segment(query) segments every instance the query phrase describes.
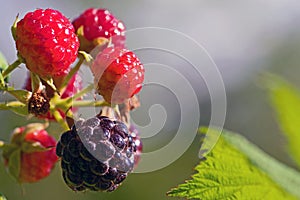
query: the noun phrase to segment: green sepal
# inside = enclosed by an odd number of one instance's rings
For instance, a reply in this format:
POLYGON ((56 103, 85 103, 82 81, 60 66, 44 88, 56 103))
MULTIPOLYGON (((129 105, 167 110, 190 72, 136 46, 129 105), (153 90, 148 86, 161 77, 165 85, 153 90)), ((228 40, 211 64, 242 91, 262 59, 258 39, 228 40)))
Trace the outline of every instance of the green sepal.
POLYGON ((56 92, 59 93, 56 87, 52 78, 42 77, 44 78, 40 77, 41 79, 45 81, 48 86, 56 92))
POLYGON ((17 180, 19 179, 20 170, 21 154, 21 149, 16 149, 16 150, 12 152, 9 158, 8 165, 8 169, 10 174, 17 180))
POLYGON ((11 27, 11 33, 14 40, 16 41, 17 37, 16 36, 16 32, 17 24, 19 20, 18 16, 19 18, 19 13, 16 17, 16 18, 12 26, 11 27))
POLYGON ((92 63, 93 59, 93 57, 88 53, 84 51, 79 51, 78 53, 83 56, 85 61, 89 64, 92 63))
POLYGON ((19 148, 18 145, 14 144, 10 144, 4 143, 2 140, 2 147, 1 145, 2 153, 2 154, 5 159, 9 159, 12 153, 18 149, 19 148))
POLYGON ((51 147, 47 148, 46 148, 43 146, 42 146, 40 142, 23 142, 21 148, 22 152, 27 153, 39 152, 43 152, 48 150, 51 149, 51 147))
POLYGON ((31 72, 30 74, 31 78, 31 84, 32 92, 36 92, 40 89, 42 89, 41 86, 42 88, 42 84, 40 79, 39 76, 31 72))
POLYGON ((7 92, 16 98, 16 99, 25 104, 27 104, 27 103, 30 98, 32 94, 32 93, 26 90, 8 90, 7 92))
POLYGON ((15 113, 22 116, 27 116, 28 114, 28 109, 27 105, 20 103, 18 106, 14 105, 15 106, 10 106, 8 103, 9 107, 9 111, 10 110, 15 113))
POLYGON ((0 104, 0 110, 9 110, 19 115, 24 116, 28 115, 28 110, 27 105, 18 101, 11 101, 13 102, 3 103, 5 104, 0 104))

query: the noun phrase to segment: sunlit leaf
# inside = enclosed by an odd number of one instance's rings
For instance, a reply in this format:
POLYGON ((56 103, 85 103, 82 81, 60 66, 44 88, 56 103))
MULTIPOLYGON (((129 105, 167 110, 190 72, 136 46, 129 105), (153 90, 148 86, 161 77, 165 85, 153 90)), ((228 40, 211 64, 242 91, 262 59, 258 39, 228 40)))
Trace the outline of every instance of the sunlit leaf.
POLYGON ((299 126, 300 122, 300 93, 297 89, 287 82, 280 78, 274 75, 270 76, 267 84, 269 91, 270 99, 274 109, 276 112, 278 120, 278 124, 285 135, 287 139, 288 143, 287 147, 288 147, 289 152, 300 168, 300 130, 299 126))
MULTIPOLYGON (((200 164, 195 168, 197 172, 193 175, 191 180, 189 180, 168 192, 168 196, 179 197, 183 197, 189 199, 203 199, 207 200, 224 199, 242 199, 246 200, 255 199, 262 199, 266 200, 283 199, 287 200, 296 198, 287 192, 271 179, 266 173, 262 171, 255 165, 252 162, 247 156, 228 142, 228 138, 236 137, 229 133, 223 133, 227 136, 222 136, 211 152, 206 156, 206 160, 200 162, 200 164)), ((244 139, 239 139, 240 144, 247 148, 246 143, 244 139)), ((259 153, 260 151, 254 152, 259 153)))

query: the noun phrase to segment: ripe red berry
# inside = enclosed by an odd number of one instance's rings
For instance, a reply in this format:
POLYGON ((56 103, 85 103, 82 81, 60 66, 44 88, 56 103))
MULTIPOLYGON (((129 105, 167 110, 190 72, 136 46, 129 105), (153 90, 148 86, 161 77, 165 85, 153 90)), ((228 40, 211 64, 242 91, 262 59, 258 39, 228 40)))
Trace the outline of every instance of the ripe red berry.
POLYGON ((47 131, 43 129, 36 129, 34 128, 28 129, 28 127, 22 127, 15 129, 11 142, 15 147, 13 151, 3 151, 3 155, 5 160, 7 164, 10 162, 17 166, 19 164, 20 168, 19 171, 10 170, 11 173, 17 173, 12 175, 15 176, 19 182, 24 183, 29 183, 36 182, 48 176, 51 172, 54 166, 58 159, 56 155, 56 151, 55 144, 56 146, 56 141, 52 136, 48 135, 47 131), (35 150, 33 146, 29 146, 34 143, 38 143, 42 148, 48 148, 43 151, 35 150))
POLYGON ((67 18, 58 11, 51 9, 38 9, 33 12, 27 13, 24 18, 17 23, 16 32, 16 47, 20 56, 24 59, 28 69, 42 77, 51 77, 63 73, 75 60, 77 56, 79 46, 79 42, 74 30, 74 28, 67 18))
MULTIPOLYGON (((98 38, 102 37, 108 39, 112 37, 112 43, 116 46, 124 47, 125 39, 125 28, 124 24, 112 15, 108 10, 102 9, 97 9, 91 8, 86 10, 77 18, 72 22, 77 32, 80 27, 83 27, 83 34, 84 38, 91 42, 98 38)), ((81 48, 86 45, 80 38, 81 49, 88 51, 92 49, 81 48)))
POLYGON ((91 69, 94 76, 94 80, 98 93, 102 95, 105 100, 110 103, 118 104, 123 103, 126 99, 130 98, 141 90, 144 77, 144 67, 134 53, 126 49, 109 47, 105 49, 100 53, 96 56, 95 60, 92 65, 91 69))
MULTIPOLYGON (((78 73, 71 78, 66 87, 63 91, 61 95, 61 98, 64 99, 72 96, 82 89, 82 80, 78 73)), ((65 72, 62 75, 53 77, 54 85, 57 87, 61 87, 61 85, 64 79, 67 74, 67 72, 65 72)), ((44 83, 46 86, 46 94, 48 98, 52 98, 54 94, 54 90, 46 84, 44 83)), ((24 85, 24 89, 30 91, 32 90, 31 85, 31 79, 29 75, 24 85)), ((50 112, 45 113, 47 114, 40 115, 37 117, 44 119, 54 120, 54 118, 50 112)), ((59 110, 60 113, 63 118, 65 118, 65 113, 61 110, 59 110)), ((72 112, 76 112, 78 109, 75 107, 73 107, 71 108, 72 112)))

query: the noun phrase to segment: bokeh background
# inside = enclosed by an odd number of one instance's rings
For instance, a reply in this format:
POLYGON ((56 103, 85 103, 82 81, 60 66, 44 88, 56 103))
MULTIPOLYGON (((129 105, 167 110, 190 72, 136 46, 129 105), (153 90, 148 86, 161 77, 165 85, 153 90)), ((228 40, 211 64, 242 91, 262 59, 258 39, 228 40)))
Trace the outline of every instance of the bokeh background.
MULTIPOLYGON (((138 1, 128 0, 124 2, 104 0, 91 0, 87 1, 77 0, 46 1, 32 0, 23 1, 19 0, 1 1, 0 14, 1 23, 0 50, 10 63, 16 59, 16 52, 14 43, 10 33, 10 28, 18 12, 22 18, 26 12, 39 8, 53 8, 59 10, 72 20, 85 9, 91 7, 103 7, 108 9, 124 22, 128 29, 153 26, 173 29, 186 34, 202 45, 207 51, 215 62, 224 80, 227 98, 227 114, 224 128, 243 134, 250 140, 279 160, 293 167, 294 165, 285 150, 285 140, 280 131, 273 112, 268 102, 267 94, 262 85, 261 79, 263 73, 270 72, 278 74, 286 78, 300 89, 300 66, 300 3, 295 0, 253 0, 235 1, 231 0, 223 1, 212 0, 208 1, 191 0, 179 1, 166 0, 138 1)), ((0 190, 9 200, 24 199, 32 200, 39 199, 81 199, 169 199, 165 194, 169 189, 188 179, 193 172, 193 168, 198 162, 199 139, 197 136, 192 145, 177 161, 166 167, 157 171, 146 173, 130 175, 122 186, 116 191, 110 194, 89 192, 85 193, 74 193, 66 187, 60 175, 61 169, 57 166, 52 174, 47 178, 36 184, 18 185, 7 173, 2 164, 0 166, 0 190)), ((8 112, 0 111, 0 140, 8 141, 11 132, 15 127, 26 124, 28 120, 8 112)), ((200 85, 195 91, 198 97, 201 110, 201 116, 200 125, 208 125, 210 117, 210 100, 207 91, 200 85)), ((17 87, 22 87, 26 74, 26 70, 24 66, 14 72, 11 83, 17 87)), ((160 135, 172 135, 172 130, 173 123, 169 123, 161 130, 160 135)), ((162 142, 159 137, 147 142, 145 139, 145 144, 153 145, 144 147, 149 150, 157 143, 162 142)), ((59 130, 53 123, 48 131, 59 137, 59 130)), ((148 124, 149 117, 137 117, 140 124, 148 124)), ((188 52, 184 45, 181 48, 188 52)))

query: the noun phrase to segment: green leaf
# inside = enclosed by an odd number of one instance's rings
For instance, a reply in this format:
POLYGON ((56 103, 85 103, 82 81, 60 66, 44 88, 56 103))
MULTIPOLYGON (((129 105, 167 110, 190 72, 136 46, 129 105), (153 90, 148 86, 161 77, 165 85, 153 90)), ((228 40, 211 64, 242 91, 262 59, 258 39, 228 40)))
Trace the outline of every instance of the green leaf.
MULTIPOLYGON (((296 198, 282 189, 268 176, 255 165, 245 154, 241 152, 229 142, 228 138, 234 137, 233 134, 225 133, 220 138, 211 152, 206 155, 206 160, 201 162, 196 168, 197 173, 193 175, 191 180, 189 180, 168 192, 168 196, 179 197, 184 197, 188 199, 203 199, 207 200, 224 199, 243 199, 247 200, 254 199, 262 199, 266 200, 283 199, 287 200, 296 198)), ((247 148, 248 143, 241 139, 239 141, 241 146, 247 148)), ((285 176, 285 173, 280 175, 285 176)), ((297 187, 298 185, 293 186, 297 187)))
POLYGON ((7 200, 7 199, 1 192, 0 195, 0 200, 7 200))
POLYGON ((300 186, 300 173, 294 169, 287 166, 270 156, 253 144, 248 141, 243 137, 241 135, 228 132, 223 132, 224 139, 240 151, 245 154, 252 164, 256 166, 270 177, 270 178, 287 191, 296 196, 300 197, 299 184, 300 186))
POLYGON ((274 75, 270 75, 268 80, 267 85, 271 102, 273 107, 276 112, 280 128, 285 135, 287 139, 288 143, 289 152, 300 168, 300 131, 299 127, 300 119, 300 93, 297 89, 287 82, 279 77, 274 75))

